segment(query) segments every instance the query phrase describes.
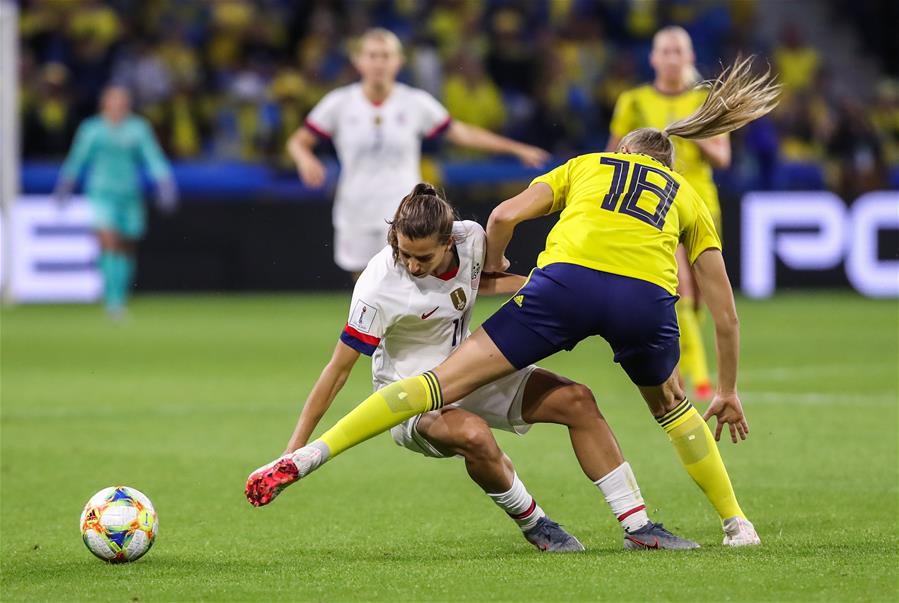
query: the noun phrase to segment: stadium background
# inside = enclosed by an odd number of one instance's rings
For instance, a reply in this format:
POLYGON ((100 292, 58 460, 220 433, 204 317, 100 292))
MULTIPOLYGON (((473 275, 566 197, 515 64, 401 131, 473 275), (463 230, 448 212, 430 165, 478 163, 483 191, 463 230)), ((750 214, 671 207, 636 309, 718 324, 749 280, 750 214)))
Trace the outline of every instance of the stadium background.
MULTIPOLYGON (((741 285, 742 198, 747 191, 832 191, 849 206, 865 192, 899 189, 899 52, 892 27, 898 17, 895 3, 887 1, 674 1, 498 0, 255 2, 240 0, 221 2, 35 0, 22 3, 20 16, 19 107, 23 159, 21 189, 26 196, 50 193, 78 122, 95 112, 100 88, 113 81, 132 89, 137 111, 149 119, 172 161, 183 201, 180 213, 163 219, 153 211, 148 236, 140 249, 137 290, 274 290, 347 288, 351 282, 332 264, 330 206, 338 169, 332 158, 326 187, 314 191, 303 187, 285 150, 285 140, 326 91, 355 79, 347 54, 353 38, 370 26, 385 26, 397 32, 405 44, 407 62, 400 79, 426 89, 443 102, 453 116, 551 150, 555 165, 580 152, 604 149, 613 103, 621 91, 652 78, 647 56, 653 32, 664 24, 682 24, 692 35, 701 75, 711 77, 739 51, 759 53, 780 75, 786 90, 778 111, 735 134, 733 167, 716 174, 723 201, 725 249, 734 284, 741 285)), ((513 158, 491 158, 437 144, 425 145, 424 176, 445 188, 464 216, 485 219, 492 205, 542 171, 524 169, 513 158)), ((778 286, 848 286, 841 258, 824 263, 799 259, 800 270, 776 259, 778 286)), ((74 278, 91 270, 92 258, 42 257, 20 248, 32 263, 24 270, 39 279, 74 278)), ((516 269, 527 271, 551 222, 523 228, 510 253, 516 269)), ((873 234, 883 268, 892 279, 899 231, 891 218, 873 234)), ((82 224, 35 223, 26 239, 40 248, 40 237, 89 236, 82 224)), ((793 225, 802 233, 826 227, 813 223, 793 225)), ((4 270, 7 282, 19 272, 16 263, 4 270)), ((771 250, 751 248, 751 253, 775 255, 771 250)))
MULTIPOLYGON (((61 212, 48 197, 78 121, 96 110, 98 90, 109 81, 127 82, 174 163, 183 205, 172 217, 152 212, 148 238, 141 244, 136 296, 128 320, 114 324, 96 305, 10 304, 0 310, 0 599, 25 601, 324 600, 896 601, 899 596, 897 314, 897 143, 899 137, 897 5, 893 0, 710 0, 258 1, 146 1, 23 0, 14 24, 0 34, 0 73, 18 73, 17 105, 9 106, 12 76, 0 79, 1 283, 19 302, 96 298, 95 249, 84 211, 61 212), (769 270, 749 293, 767 296, 773 269, 778 291, 771 299, 737 298, 742 327, 740 388, 753 433, 745 443, 720 445, 736 489, 765 542, 753 550, 723 550, 720 527, 602 341, 590 341, 540 364, 592 387, 638 478, 655 520, 702 543, 702 550, 684 555, 629 555, 597 489, 584 480, 561 428, 538 424, 525 438, 496 434, 543 507, 585 542, 587 554, 562 558, 536 554, 453 461, 438 462, 399 450, 388 437, 374 438, 264 509, 250 509, 241 491, 248 472, 281 452, 301 403, 330 354, 346 316, 349 280, 332 265, 330 203, 337 172, 331 159, 326 190, 305 190, 283 152, 284 138, 323 92, 352 78, 346 52, 352 37, 373 24, 395 29, 406 44, 408 62, 402 78, 432 91, 456 116, 550 148, 556 161, 604 146, 611 107, 621 89, 650 79, 646 56, 654 29, 680 23, 693 35, 701 73, 710 77, 739 50, 758 52, 779 71, 788 89, 779 111, 734 136, 734 166, 716 175, 722 192, 728 265, 735 283, 741 283, 748 259, 769 270), (103 566, 84 549, 74 521, 91 493, 119 482, 147 492, 160 514, 161 532, 153 551, 133 566, 103 566), (860 295, 849 275, 859 264, 885 288, 860 295)), ((514 160, 456 153, 440 144, 426 149, 426 176, 444 186, 466 216, 485 217, 491 206, 534 176, 514 160)), ((372 391, 366 365, 358 366, 321 424, 330 425, 372 391)), ((513 249, 517 270, 529 269, 549 221, 522 229, 513 249)), ((475 310, 475 323, 488 316, 500 301, 483 299, 475 310)), ((13 3, 0 0, 0 18, 13 3)))

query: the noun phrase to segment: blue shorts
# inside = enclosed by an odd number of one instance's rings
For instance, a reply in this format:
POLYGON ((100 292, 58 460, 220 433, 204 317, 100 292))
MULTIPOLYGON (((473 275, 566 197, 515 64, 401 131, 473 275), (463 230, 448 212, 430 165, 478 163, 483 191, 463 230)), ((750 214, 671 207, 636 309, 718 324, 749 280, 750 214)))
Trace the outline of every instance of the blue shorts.
POLYGON ((608 341, 614 352, 614 362, 619 363, 634 383, 641 386, 656 386, 667 380, 679 361, 679 332, 675 309, 677 298, 658 285, 641 280, 599 271, 573 264, 557 263, 533 271, 526 285, 482 325, 486 332, 504 355, 516 368, 522 368, 564 349, 571 350, 582 340, 593 335, 599 335, 608 341))

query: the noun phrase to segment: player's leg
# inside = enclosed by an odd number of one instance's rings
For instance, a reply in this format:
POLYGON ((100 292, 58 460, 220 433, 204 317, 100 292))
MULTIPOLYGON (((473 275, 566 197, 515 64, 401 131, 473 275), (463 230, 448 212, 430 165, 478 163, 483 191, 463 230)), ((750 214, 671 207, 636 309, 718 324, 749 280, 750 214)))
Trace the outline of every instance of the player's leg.
POLYGON ((575 552, 584 550, 580 542, 547 517, 545 513, 528 491, 516 473, 510 459, 500 449, 489 426, 483 419, 468 411, 453 407, 415 417, 391 430, 395 440, 408 448, 419 451, 430 456, 463 456, 469 476, 519 527, 528 541, 541 550, 552 552, 575 552))
POLYGON ((99 267, 103 281, 103 295, 104 305, 110 316, 122 309, 117 288, 119 247, 120 241, 117 233, 109 228, 100 228, 96 233, 100 248, 99 267))
POLYGON ((678 291, 679 299, 676 305, 677 318, 680 329, 680 369, 683 376, 689 379, 698 395, 704 398, 711 394, 711 388, 706 354, 701 329, 698 318, 699 314, 696 296, 697 290, 691 268, 683 246, 679 246, 677 250, 678 280, 678 291))
POLYGON ((102 250, 101 266, 104 276, 104 296, 107 310, 112 317, 120 318, 123 314, 134 273, 134 257, 136 242, 145 230, 145 217, 143 205, 139 198, 122 197, 117 199, 103 199, 95 202, 95 215, 102 225, 99 232, 102 250))
POLYGON ((738 503, 729 477, 711 432, 701 416, 687 399, 677 375, 679 356, 678 328, 674 297, 659 287, 642 281, 617 279, 615 290, 616 299, 612 296, 601 315, 605 322, 600 325, 600 332, 610 343, 615 353, 615 361, 619 363, 642 394, 651 412, 668 435, 685 469, 705 494, 718 513, 726 529, 730 522, 744 522, 750 526, 738 503))
POLYGON ((121 253, 121 238, 117 228, 116 205, 114 201, 109 199, 91 195, 88 199, 92 214, 92 223, 100 248, 100 254, 98 265, 103 281, 103 299, 106 310, 112 316, 117 316, 120 312, 122 306, 119 287, 121 268, 119 260, 121 253))
POLYGON ((133 285, 136 268, 136 250, 138 241, 142 238, 146 230, 146 211, 143 203, 140 198, 135 197, 124 200, 121 207, 120 222, 118 226, 121 239, 121 273, 120 292, 123 305, 127 302, 133 285))
POLYGON ((593 393, 588 387, 543 369, 538 369, 532 372, 526 383, 521 408, 522 419, 528 423, 552 423, 567 426, 574 452, 585 474, 600 490, 613 513, 625 532, 625 548, 637 548, 691 549, 699 547, 696 543, 679 537, 650 521, 637 481, 629 464, 624 459, 614 434, 597 406, 593 393))
MULTIPOLYGON (((434 410, 463 398, 481 386, 548 356, 561 349, 561 344, 528 328, 527 318, 514 315, 523 308, 516 303, 507 303, 434 370, 396 382, 377 391, 340 420, 317 440, 254 471, 248 478, 245 490, 248 501, 255 506, 266 505, 285 487, 315 470, 334 456, 418 414, 434 410)), ((553 290, 559 284, 536 271, 523 290, 526 296, 528 312, 565 316, 558 308, 565 306, 568 292, 553 290)))
POLYGON ((637 385, 651 412, 668 436, 687 472, 704 493, 719 515, 726 534, 724 544, 738 546, 761 543, 754 528, 747 519, 736 498, 728 473, 710 429, 699 413, 687 399, 676 375, 673 371, 667 380, 657 386, 637 385))
POLYGON ((481 328, 465 340, 457 350, 434 370, 395 382, 375 392, 341 419, 315 441, 256 470, 248 477, 245 492, 250 503, 257 506, 268 504, 287 486, 307 475, 338 454, 416 415, 438 409, 463 397, 482 385, 514 371, 513 367, 481 328))

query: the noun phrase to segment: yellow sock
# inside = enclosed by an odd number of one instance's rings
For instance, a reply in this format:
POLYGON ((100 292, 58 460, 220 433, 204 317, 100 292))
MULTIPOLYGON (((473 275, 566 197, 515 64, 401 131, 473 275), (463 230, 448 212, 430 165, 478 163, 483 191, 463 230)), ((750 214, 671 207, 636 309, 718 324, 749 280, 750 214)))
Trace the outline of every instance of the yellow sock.
POLYGON ((681 352, 680 367, 681 372, 685 377, 689 378, 694 386, 710 382, 704 343, 702 337, 702 333, 693 304, 693 300, 689 298, 681 298, 676 305, 676 310, 680 333, 680 348, 681 352))
POLYGON ((745 517, 737 501, 727 472, 711 432, 706 423, 689 401, 685 399, 679 406, 657 420, 668 435, 677 452, 682 463, 689 474, 705 494, 718 513, 722 520, 735 516, 745 517))
POLYGON ((344 451, 416 415, 440 408, 443 404, 442 394, 436 377, 430 371, 420 375, 398 381, 378 390, 337 422, 334 426, 322 435, 319 440, 328 446, 329 453, 328 458, 332 458, 344 451))

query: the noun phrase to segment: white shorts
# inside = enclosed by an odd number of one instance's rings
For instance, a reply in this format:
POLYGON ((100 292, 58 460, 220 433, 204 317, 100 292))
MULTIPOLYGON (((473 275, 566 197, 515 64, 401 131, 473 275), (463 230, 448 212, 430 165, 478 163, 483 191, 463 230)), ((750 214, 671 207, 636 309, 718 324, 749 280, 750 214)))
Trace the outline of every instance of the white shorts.
POLYGON ((387 245, 387 234, 390 226, 384 222, 382 229, 377 226, 361 228, 353 227, 335 227, 334 255, 335 263, 343 270, 349 272, 362 272, 370 260, 387 245))
MULTIPOLYGON (((484 419, 491 428, 507 431, 522 435, 530 429, 531 424, 525 422, 521 415, 525 386, 531 374, 538 367, 531 365, 483 386, 459 401, 447 406, 464 409, 484 419)), ((390 432, 395 442, 400 446, 429 457, 446 458, 451 456, 436 449, 428 440, 418 433, 417 425, 422 415, 418 415, 402 423, 393 427, 390 432)))

